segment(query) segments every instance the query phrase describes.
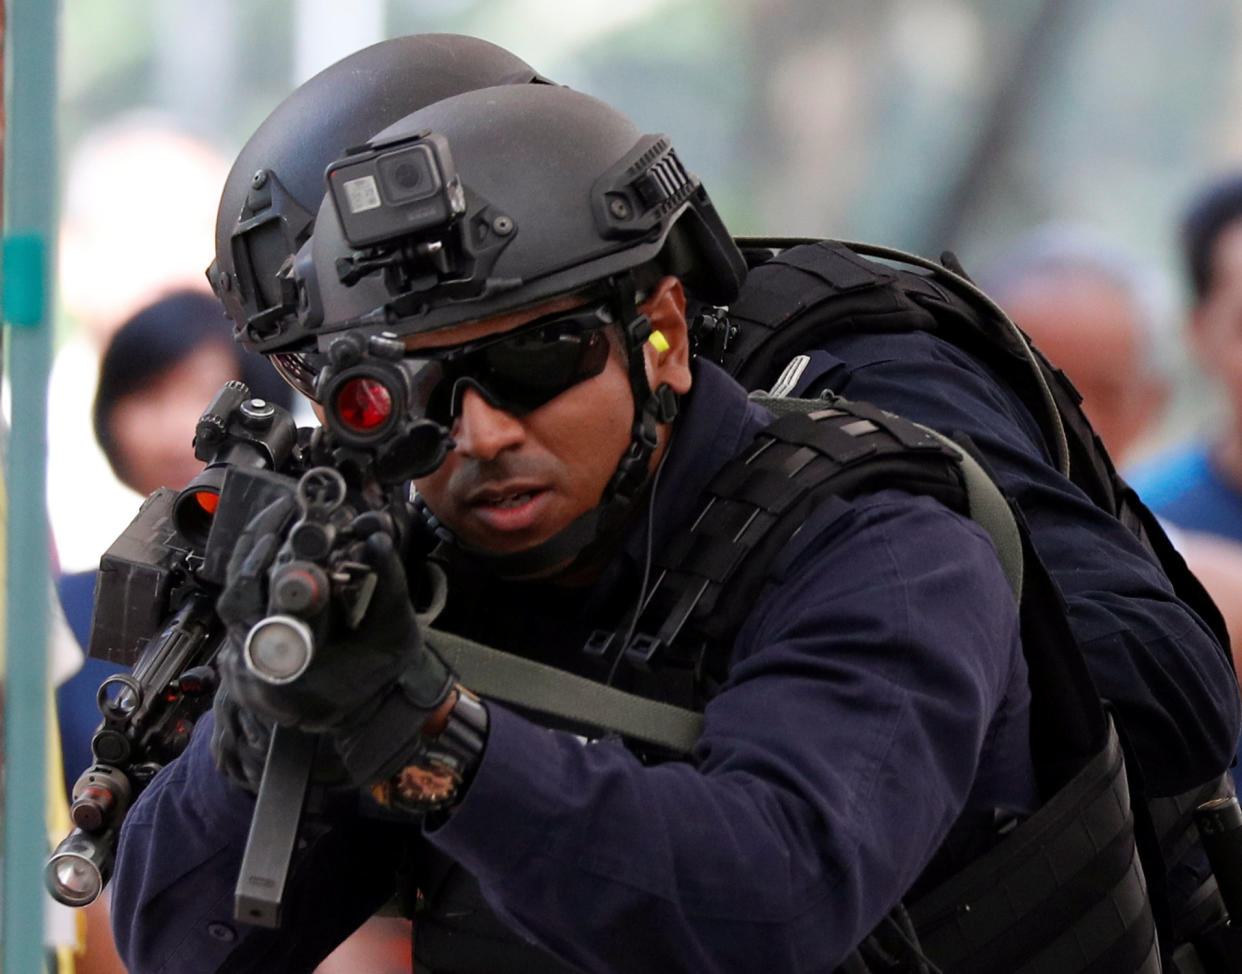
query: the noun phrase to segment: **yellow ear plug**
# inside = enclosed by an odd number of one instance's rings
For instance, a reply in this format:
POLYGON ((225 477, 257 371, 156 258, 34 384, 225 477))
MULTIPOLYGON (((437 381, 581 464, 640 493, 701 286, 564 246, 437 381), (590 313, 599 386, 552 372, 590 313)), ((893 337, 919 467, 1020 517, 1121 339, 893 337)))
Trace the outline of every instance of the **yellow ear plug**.
POLYGON ((659 353, 667 352, 671 347, 666 337, 659 330, 654 330, 648 338, 648 342, 654 346, 659 353))

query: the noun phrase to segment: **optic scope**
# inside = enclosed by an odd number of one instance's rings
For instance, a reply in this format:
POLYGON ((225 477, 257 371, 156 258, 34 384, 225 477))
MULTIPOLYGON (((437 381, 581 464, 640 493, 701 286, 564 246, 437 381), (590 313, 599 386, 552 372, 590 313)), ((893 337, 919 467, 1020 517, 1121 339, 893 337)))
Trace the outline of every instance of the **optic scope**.
POLYGON ((417 415, 419 366, 405 359, 402 342, 390 334, 363 336, 346 334, 334 339, 328 350, 329 365, 320 373, 316 385, 316 399, 324 405, 326 426, 344 448, 364 451, 372 458, 374 472, 381 483, 396 483, 426 475, 438 468, 453 445, 447 429, 432 421, 417 415))

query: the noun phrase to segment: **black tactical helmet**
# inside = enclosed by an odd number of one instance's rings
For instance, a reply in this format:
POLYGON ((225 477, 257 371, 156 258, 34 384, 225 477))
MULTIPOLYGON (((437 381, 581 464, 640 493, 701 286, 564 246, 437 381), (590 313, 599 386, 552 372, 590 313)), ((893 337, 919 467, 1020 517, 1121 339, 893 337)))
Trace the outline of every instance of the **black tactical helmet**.
POLYGON ((233 322, 237 339, 252 350, 265 352, 283 348, 302 337, 300 331, 291 336, 287 327, 293 323, 293 291, 277 277, 280 269, 308 237, 324 192, 324 168, 351 146, 360 143, 417 108, 458 93, 482 87, 547 81, 516 56, 486 41, 461 35, 425 34, 385 40, 346 57, 305 82, 273 111, 245 145, 233 166, 223 189, 216 225, 216 258, 206 273, 233 322))
MULTIPOLYGON (((648 483, 659 424, 673 421, 678 403, 670 387, 650 388, 640 348, 651 334, 651 322, 637 309, 645 290, 663 274, 674 274, 701 301, 722 305, 734 299, 745 273, 745 263, 697 178, 685 170, 665 136, 646 135, 609 105, 566 88, 543 85, 480 88, 419 109, 327 167, 328 192, 317 215, 314 233, 294 258, 292 277, 299 299, 299 328, 319 346, 272 357, 293 384, 323 395, 324 379, 361 352, 363 336, 420 334, 526 307, 559 295, 589 292, 605 296, 624 341, 634 408, 633 436, 599 502, 556 535, 531 549, 504 555, 470 551, 506 577, 530 577, 591 556, 594 547, 628 514, 648 483)), ((399 344, 390 337, 365 343, 380 352, 399 344)))
POLYGON ((745 263, 698 180, 684 168, 665 136, 644 135, 631 121, 601 101, 563 87, 526 84, 467 92, 419 109, 327 168, 329 189, 318 215, 314 235, 295 260, 294 275, 299 290, 301 331, 321 336, 321 350, 338 330, 414 334, 486 317, 606 281, 655 262, 661 272, 677 274, 697 298, 718 305, 732 300, 745 273, 745 263))

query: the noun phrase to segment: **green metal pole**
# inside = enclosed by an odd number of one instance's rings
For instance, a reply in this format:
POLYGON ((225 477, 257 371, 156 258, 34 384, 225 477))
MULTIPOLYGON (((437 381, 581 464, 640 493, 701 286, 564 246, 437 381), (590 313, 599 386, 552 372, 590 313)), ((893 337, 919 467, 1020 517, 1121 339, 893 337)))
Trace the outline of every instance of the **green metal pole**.
POLYGON ((6 327, 13 422, 4 480, 8 491, 4 747, 3 969, 10 974, 24 974, 44 970, 44 897, 42 871, 47 852, 46 810, 49 679, 48 651, 49 533, 45 507, 47 384, 51 355, 52 290, 51 255, 55 253, 57 38, 59 3, 54 0, 7 0, 5 50, 4 237, 0 278, 0 307, 6 327))

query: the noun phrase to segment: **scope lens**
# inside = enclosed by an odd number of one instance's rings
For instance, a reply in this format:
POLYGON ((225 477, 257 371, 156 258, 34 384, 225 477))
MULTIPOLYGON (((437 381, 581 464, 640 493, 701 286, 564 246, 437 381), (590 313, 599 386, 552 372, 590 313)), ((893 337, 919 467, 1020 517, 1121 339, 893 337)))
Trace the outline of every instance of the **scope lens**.
POLYGON ((354 432, 367 433, 377 430, 387 422, 393 411, 392 396, 384 384, 370 377, 358 377, 345 383, 337 394, 335 404, 336 412, 342 423, 354 432))
POLYGON ((179 534, 196 549, 200 550, 205 547, 219 502, 219 492, 230 464, 212 462, 178 493, 172 507, 172 521, 179 534))
POLYGON ((219 493, 209 490, 199 490, 192 494, 193 499, 206 514, 210 516, 215 514, 219 503, 219 493))
POLYGON ((53 858, 48 866, 48 878, 49 890, 58 902, 72 906, 84 906, 94 901, 103 890, 103 878, 97 866, 87 858, 75 853, 66 853, 53 858))

